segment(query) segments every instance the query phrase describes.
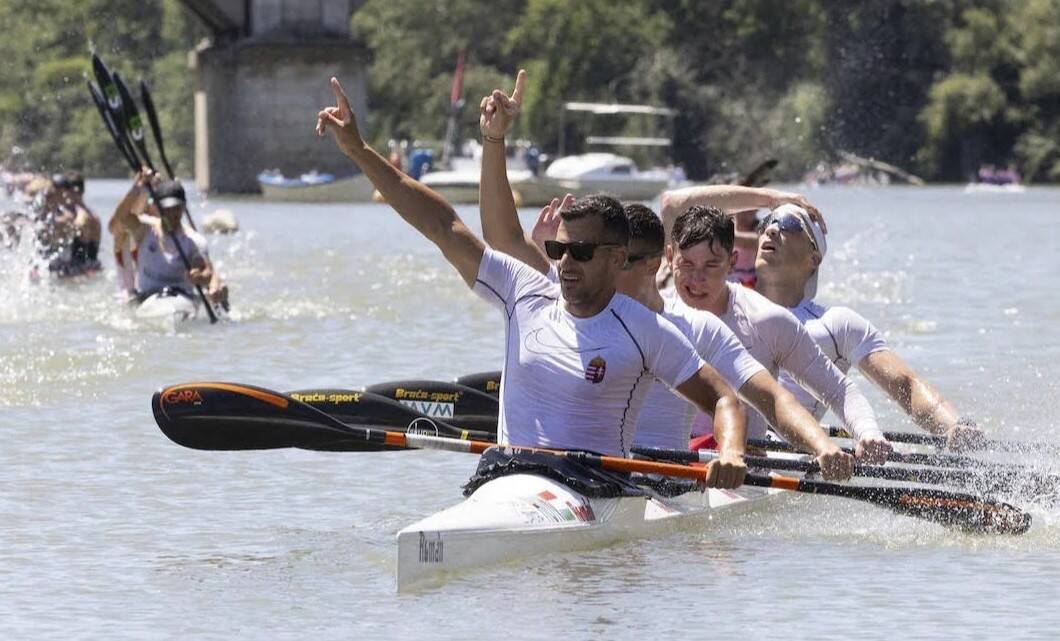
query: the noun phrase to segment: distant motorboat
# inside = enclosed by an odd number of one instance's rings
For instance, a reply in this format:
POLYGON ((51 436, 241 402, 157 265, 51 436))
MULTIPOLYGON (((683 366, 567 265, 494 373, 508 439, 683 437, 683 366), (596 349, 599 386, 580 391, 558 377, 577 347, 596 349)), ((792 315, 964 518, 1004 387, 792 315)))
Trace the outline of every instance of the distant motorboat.
POLYGON ((287 178, 278 170, 262 171, 257 177, 264 199, 285 202, 372 202, 374 187, 368 178, 362 174, 338 178, 334 174, 312 171, 295 178, 287 178))
POLYGON ((651 201, 668 187, 673 174, 667 170, 657 169, 645 171, 639 170, 632 159, 612 153, 595 152, 563 157, 556 160, 546 170, 544 179, 559 188, 555 193, 571 193, 578 197, 594 193, 608 193, 623 201, 651 201))

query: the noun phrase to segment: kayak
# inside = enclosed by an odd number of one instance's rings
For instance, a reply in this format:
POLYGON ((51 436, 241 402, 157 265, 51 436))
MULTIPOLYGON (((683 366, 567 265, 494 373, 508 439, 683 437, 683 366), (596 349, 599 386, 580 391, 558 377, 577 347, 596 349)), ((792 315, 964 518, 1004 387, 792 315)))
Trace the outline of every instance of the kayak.
POLYGON ((194 320, 198 317, 200 303, 182 290, 167 288, 159 292, 151 295, 144 299, 135 310, 135 317, 139 320, 154 323, 161 323, 171 327, 194 320))
MULTIPOLYGON (((405 527, 398 534, 398 557, 397 580, 399 590, 443 581, 449 575, 491 565, 550 554, 602 547, 626 540, 656 536, 723 517, 736 517, 786 494, 784 490, 746 486, 731 490, 692 491, 672 498, 664 497, 650 490, 646 496, 625 496, 609 498, 589 498, 557 480, 534 474, 505 475, 486 482, 464 501, 405 527)), ((777 454, 786 458, 800 458, 799 455, 777 454)))

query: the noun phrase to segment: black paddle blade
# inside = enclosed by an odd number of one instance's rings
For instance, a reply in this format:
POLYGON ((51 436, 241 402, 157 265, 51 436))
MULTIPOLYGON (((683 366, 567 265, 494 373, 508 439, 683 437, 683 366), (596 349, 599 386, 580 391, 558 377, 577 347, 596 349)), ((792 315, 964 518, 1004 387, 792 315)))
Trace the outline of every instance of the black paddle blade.
POLYGON ((143 122, 130 91, 118 72, 113 72, 112 77, 121 99, 125 117, 125 130, 144 164, 154 171, 154 166, 148 153, 145 138, 143 122))
POLYGON ((461 384, 452 382, 421 380, 406 380, 383 383, 366 387, 366 391, 381 395, 394 400, 422 414, 448 422, 464 428, 496 434, 499 405, 497 398, 461 384))
POLYGON ((804 489, 814 493, 834 495, 864 500, 904 515, 927 520, 973 533, 1018 535, 1026 532, 1031 524, 1031 515, 1007 503, 961 493, 929 488, 869 487, 850 486, 804 480, 799 483, 800 490, 804 489))
POLYGON ((254 386, 228 383, 189 383, 164 388, 153 395, 152 408, 156 421, 164 434, 175 442, 186 447, 205 450, 249 450, 293 447, 305 449, 331 451, 377 451, 387 449, 382 431, 347 426, 320 411, 289 396, 254 386))
POLYGON ((456 379, 457 383, 490 395, 496 397, 499 395, 501 379, 501 371, 487 371, 463 376, 456 379))
POLYGON ((487 421, 476 421, 479 417, 456 417, 451 421, 451 412, 445 421, 436 415, 428 416, 403 403, 378 393, 337 389, 309 389, 290 392, 290 396, 319 410, 344 423, 355 425, 374 425, 393 428, 402 432, 415 432, 461 439, 492 440, 496 439, 496 413, 487 421), (489 429, 479 429, 480 424, 484 425, 489 429))
POLYGON ((140 90, 141 100, 150 126, 153 133, 156 145, 163 165, 166 170, 168 176, 171 180, 175 178, 172 168, 165 153, 161 129, 157 114, 149 88, 145 81, 140 79, 140 90))
POLYGON ((93 72, 99 86, 102 91, 108 108, 113 114, 119 113, 121 109, 121 99, 115 86, 110 72, 98 55, 92 54, 92 60, 93 72))

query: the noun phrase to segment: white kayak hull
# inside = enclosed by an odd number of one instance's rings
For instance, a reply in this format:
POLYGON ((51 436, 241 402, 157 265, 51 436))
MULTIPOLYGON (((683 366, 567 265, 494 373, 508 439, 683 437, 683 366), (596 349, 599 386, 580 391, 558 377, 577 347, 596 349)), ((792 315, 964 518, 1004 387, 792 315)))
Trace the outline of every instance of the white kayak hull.
POLYGON ((764 488, 744 487, 732 491, 711 489, 704 492, 691 492, 676 498, 647 497, 589 498, 554 480, 532 474, 514 474, 489 481, 464 501, 404 528, 398 533, 398 557, 397 580, 399 590, 443 580, 446 576, 480 567, 549 554, 596 548, 622 541, 660 534, 717 517, 741 514, 782 491, 764 488))
POLYGON ((195 320, 199 316, 200 306, 198 302, 190 297, 180 293, 166 292, 151 295, 144 299, 136 309, 135 316, 138 320, 153 323, 160 323, 174 326, 195 320))

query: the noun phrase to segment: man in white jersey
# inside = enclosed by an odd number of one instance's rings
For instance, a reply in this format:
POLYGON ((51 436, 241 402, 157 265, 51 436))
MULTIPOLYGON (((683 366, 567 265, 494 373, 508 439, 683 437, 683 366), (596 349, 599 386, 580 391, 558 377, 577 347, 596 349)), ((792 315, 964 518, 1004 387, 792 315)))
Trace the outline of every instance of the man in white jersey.
POLYGON ((708 465, 705 473, 707 486, 729 488, 740 486, 744 475, 745 414, 737 398, 721 377, 700 359, 683 335, 669 322, 615 291, 615 280, 627 258, 628 226, 623 211, 605 200, 584 199, 565 213, 557 234, 559 285, 514 258, 489 249, 466 228, 449 203, 425 186, 397 170, 363 141, 348 101, 337 79, 330 80, 337 104, 318 112, 317 133, 322 136, 331 129, 341 150, 356 163, 395 211, 436 245, 475 293, 504 311, 507 336, 499 424, 500 441, 513 445, 588 450, 607 455, 627 455, 641 405, 655 376, 677 389, 704 411, 712 412, 719 428, 720 458, 708 465))
MULTIPOLYGON (((946 436, 948 446, 954 449, 974 448, 983 441, 983 434, 970 419, 962 418, 955 407, 889 347, 881 334, 867 319, 848 307, 827 307, 815 302, 819 267, 828 250, 824 230, 800 207, 788 203, 779 207, 762 221, 756 269, 758 273, 757 290, 771 300, 790 309, 803 324, 831 361, 845 373, 853 365, 898 403, 917 425, 929 433, 946 436)), ((782 382, 819 418, 826 410, 818 400, 791 380, 782 378, 782 382)))
MULTIPOLYGON (((666 250, 667 258, 674 277, 676 295, 690 307, 714 313, 733 331, 752 355, 776 377, 783 368, 826 404, 856 438, 856 457, 868 462, 883 462, 892 449, 877 425, 874 413, 867 401, 852 382, 827 358, 794 315, 751 289, 726 281, 735 259, 733 250, 734 228, 732 217, 714 207, 694 206, 675 218, 666 250)), ((768 427, 758 414, 748 416, 748 435, 753 438, 763 438, 768 427)), ((709 431, 709 417, 697 417, 693 433, 709 431)))
MULTIPOLYGON (((739 394, 781 431, 791 442, 817 455, 825 477, 829 479, 845 479, 851 475, 853 459, 833 444, 815 421, 742 346, 737 338, 714 315, 689 308, 676 297, 664 300, 654 282, 664 250, 663 223, 648 207, 632 204, 624 207, 630 226, 629 256, 617 282, 618 290, 669 320, 681 330, 706 361, 716 369, 739 394)), ((480 126, 484 141, 480 195, 480 212, 485 239, 491 247, 509 254, 542 273, 555 279, 557 273, 549 260, 547 243, 554 237, 561 210, 572 205, 569 194, 562 203, 557 199, 543 209, 531 238, 527 238, 519 221, 507 176, 503 138, 520 107, 525 74, 520 72, 512 97, 497 90, 480 103, 480 126)), ((642 407, 636 430, 635 444, 643 447, 687 448, 694 407, 673 393, 669 387, 657 380, 642 407)))
POLYGON ((177 290, 192 299, 196 284, 207 289, 207 296, 216 302, 223 294, 219 280, 215 275, 208 256, 205 238, 181 222, 186 199, 183 187, 176 181, 158 182, 154 189, 158 202, 148 203, 147 176, 141 173, 132 187, 118 204, 109 224, 110 231, 117 238, 132 238, 137 248, 135 253, 136 271, 135 283, 137 296, 141 300, 166 289, 177 290), (191 266, 189 271, 174 242, 178 244, 191 266))

